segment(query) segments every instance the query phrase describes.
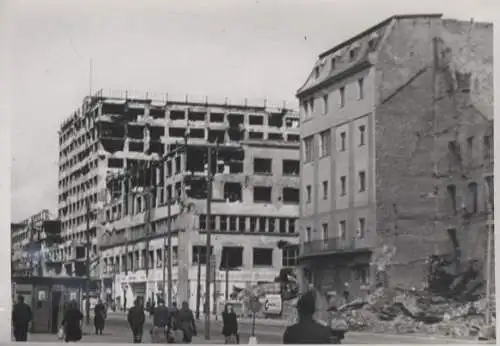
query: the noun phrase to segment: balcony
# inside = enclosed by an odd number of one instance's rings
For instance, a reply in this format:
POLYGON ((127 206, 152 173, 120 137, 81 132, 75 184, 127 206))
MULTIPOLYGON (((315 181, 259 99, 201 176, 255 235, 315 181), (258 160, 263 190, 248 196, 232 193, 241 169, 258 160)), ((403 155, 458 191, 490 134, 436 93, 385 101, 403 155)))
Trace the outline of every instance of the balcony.
POLYGON ((336 238, 314 240, 303 244, 301 253, 301 257, 321 255, 327 255, 345 253, 361 252, 370 251, 374 246, 370 238, 359 238, 354 237, 346 239, 336 238))

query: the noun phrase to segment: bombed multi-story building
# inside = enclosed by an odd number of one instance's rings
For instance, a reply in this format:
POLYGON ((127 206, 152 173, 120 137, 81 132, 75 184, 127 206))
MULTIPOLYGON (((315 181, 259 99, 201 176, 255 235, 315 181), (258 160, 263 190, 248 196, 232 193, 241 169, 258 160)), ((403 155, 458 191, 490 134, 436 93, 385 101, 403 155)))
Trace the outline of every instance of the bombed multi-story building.
POLYGON ((493 191, 492 144, 493 104, 492 59, 493 35, 492 24, 444 19, 439 15, 404 15, 391 17, 321 54, 306 81, 297 94, 301 104, 301 137, 303 149, 301 159, 301 219, 302 263, 308 270, 309 279, 326 290, 347 291, 353 296, 360 294, 385 273, 389 284, 416 288, 426 284, 427 262, 431 256, 449 254, 458 265, 458 273, 468 270, 463 265, 474 260, 484 265, 487 245, 489 205, 493 191))
POLYGON ((166 237, 170 220, 172 252, 172 297, 178 301, 188 300, 193 308, 196 304, 198 268, 200 262, 201 302, 203 307, 206 254, 206 235, 207 225, 212 231, 212 257, 216 264, 215 279, 211 289, 219 300, 232 292, 260 282, 272 282, 282 267, 295 265, 298 255, 299 151, 298 113, 283 107, 270 107, 263 102, 256 105, 246 101, 236 104, 225 101, 219 102, 184 100, 180 101, 121 98, 114 99, 100 96, 94 121, 100 127, 100 154, 107 165, 101 176, 107 189, 107 197, 102 206, 102 236, 98 242, 103 291, 120 305, 130 306, 137 296, 155 299, 166 290, 164 265, 168 262, 166 237), (210 213, 207 212, 208 184, 207 176, 208 148, 212 148, 212 167, 213 176, 210 213), (287 244, 284 248, 278 248, 277 243, 287 244))

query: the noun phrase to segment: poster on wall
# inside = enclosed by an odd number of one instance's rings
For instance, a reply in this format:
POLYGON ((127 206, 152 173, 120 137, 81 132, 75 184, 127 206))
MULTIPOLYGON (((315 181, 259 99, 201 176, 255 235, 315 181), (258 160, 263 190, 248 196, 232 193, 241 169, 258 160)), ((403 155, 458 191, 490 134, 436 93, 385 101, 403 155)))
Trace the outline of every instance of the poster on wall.
POLYGON ((263 313, 265 314, 272 315, 280 315, 282 311, 282 299, 280 294, 267 294, 265 297, 263 313))
POLYGON ((46 294, 45 290, 39 290, 38 293, 38 301, 45 301, 46 299, 46 294))

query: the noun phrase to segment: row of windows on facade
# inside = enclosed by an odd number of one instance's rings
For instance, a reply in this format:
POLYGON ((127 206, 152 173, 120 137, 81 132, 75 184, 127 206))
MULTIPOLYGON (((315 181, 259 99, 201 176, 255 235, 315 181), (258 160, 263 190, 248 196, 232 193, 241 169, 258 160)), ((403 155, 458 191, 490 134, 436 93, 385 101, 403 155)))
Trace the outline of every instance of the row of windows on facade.
MULTIPOLYGON (((476 182, 470 182, 467 186, 467 190, 463 193, 466 197, 466 201, 460 205, 457 200, 457 186, 452 184, 448 185, 447 190, 450 210, 455 214, 458 213, 459 209, 463 210, 470 213, 474 214, 479 212, 479 184, 476 182)), ((494 208, 494 180, 493 176, 486 176, 485 179, 485 190, 487 198, 484 199, 485 205, 483 209, 487 211, 494 208)))
MULTIPOLYGON (((135 251, 125 255, 105 258, 103 261, 105 274, 124 272, 126 268, 131 271, 145 269, 147 264, 148 269, 162 268, 164 261, 162 261, 163 255, 162 249, 157 249, 154 251, 149 251, 148 263, 146 263, 146 250, 135 251), (127 263, 125 261, 126 255, 128 257, 127 263)), ((256 268, 265 267, 273 267, 278 264, 274 264, 274 252, 278 249, 253 247, 252 250, 252 267, 256 268)), ((297 265, 299 256, 299 247, 295 245, 286 247, 282 251, 282 260, 281 266, 287 267, 297 265)), ((244 266, 243 259, 243 247, 231 247, 229 248, 223 248, 223 254, 226 249, 232 250, 227 260, 229 267, 235 268, 244 266)), ((206 264, 207 259, 205 246, 194 245, 192 249, 191 265, 206 264)), ((172 266, 178 266, 178 246, 172 246, 172 266)), ((166 246, 165 251, 165 264, 168 265, 168 249, 166 246)))
MULTIPOLYGON (((68 157, 74 150, 79 149, 86 149, 89 143, 95 141, 97 137, 97 130, 98 129, 94 128, 89 131, 83 133, 79 136, 75 138, 69 143, 65 145, 62 143, 60 143, 60 148, 59 152, 60 152, 59 156, 60 160, 68 157)), ((60 139, 61 141, 61 136, 60 139)))
MULTIPOLYGON (((295 234, 296 230, 296 223, 297 219, 293 218, 258 217, 237 216, 215 215, 211 215, 209 227, 212 231, 227 232, 227 231, 234 232, 247 232, 295 234)), ((207 224, 206 215, 203 214, 199 216, 199 230, 207 230, 207 224)))
MULTIPOLYGON (((357 219, 356 238, 359 239, 364 239, 366 235, 366 219, 362 217, 357 219)), ((338 223, 338 227, 337 234, 334 239, 346 240, 347 236, 347 229, 348 225, 346 220, 340 220, 338 223)), ((326 222, 321 224, 321 236, 320 240, 326 241, 332 238, 330 235, 329 223, 326 222)), ((310 242, 315 240, 312 234, 314 229, 310 226, 305 228, 305 241, 310 242)))
POLYGON ((85 146, 78 152, 71 156, 71 158, 64 160, 64 158, 60 158, 59 171, 60 174, 67 171, 78 164, 87 160, 90 155, 98 152, 98 144, 94 143, 89 147, 85 146))
MULTIPOLYGON (((318 157, 323 157, 330 156, 332 148, 331 135, 331 130, 329 129, 319 133, 318 140, 318 157)), ((304 161, 307 162, 313 161, 316 157, 314 147, 314 140, 315 136, 311 135, 303 139, 304 157, 304 161)), ((358 146, 364 146, 366 143, 366 129, 365 125, 359 125, 357 131, 358 129, 358 146)), ((341 152, 345 152, 347 149, 347 134, 345 131, 339 133, 339 143, 338 150, 341 152)))
MULTIPOLYGON (((362 193, 366 191, 366 175, 365 171, 359 171, 358 174, 358 193, 362 193)), ((339 195, 343 197, 347 195, 347 176, 340 176, 340 188, 339 195)), ((329 184, 327 180, 326 180, 321 183, 322 190, 321 188, 322 194, 322 200, 328 200, 329 192, 329 184)), ((312 186, 307 184, 306 189, 306 203, 308 204, 312 202, 312 186)))
MULTIPOLYGON (((322 110, 322 115, 327 116, 331 108, 330 103, 331 101, 330 94, 326 93, 320 98, 311 98, 307 100, 303 101, 302 106, 305 118, 308 118, 314 115, 317 108, 318 101, 321 100, 322 110)), ((346 85, 339 88, 336 92, 338 96, 337 100, 338 104, 338 108, 343 108, 346 104, 346 93, 347 85, 346 85)), ((357 87, 357 100, 362 100, 364 97, 364 78, 359 78, 356 85, 357 87)))
MULTIPOLYGON (((98 184, 98 176, 96 172, 90 176, 84 176, 83 172, 78 175, 70 175, 60 178, 59 182, 60 196, 59 202, 63 202, 65 198, 62 197, 69 195, 74 195, 82 193, 98 184), (86 180, 76 184, 75 184, 74 180, 86 180)), ((97 168, 98 164, 97 160, 94 160, 89 163, 89 171, 97 168)))
MULTIPOLYGON (((486 161, 493 159, 493 137, 490 135, 484 135, 482 139, 482 159, 486 161)), ((475 149, 476 149, 478 145, 477 140, 474 136, 469 136, 466 140, 466 158, 471 162, 474 158, 475 149)), ((461 145, 455 140, 451 140, 448 144, 448 148, 453 157, 459 162, 463 161, 461 150, 461 145)))

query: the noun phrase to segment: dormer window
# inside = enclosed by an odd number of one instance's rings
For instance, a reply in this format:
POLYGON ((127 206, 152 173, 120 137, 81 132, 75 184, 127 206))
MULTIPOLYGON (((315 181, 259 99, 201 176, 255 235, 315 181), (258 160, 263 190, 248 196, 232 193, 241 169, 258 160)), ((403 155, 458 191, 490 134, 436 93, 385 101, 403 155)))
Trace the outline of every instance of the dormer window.
POLYGON ((376 46, 379 36, 377 33, 373 33, 370 38, 368 42, 368 50, 371 51, 375 50, 376 46))
POLYGON ((351 61, 355 59, 359 50, 359 48, 357 47, 353 48, 349 51, 349 58, 351 61))
POLYGON ((331 70, 334 70, 336 67, 336 57, 333 57, 331 60, 331 70))
POLYGON ((314 70, 314 76, 315 78, 319 78, 319 67, 315 67, 314 70))

